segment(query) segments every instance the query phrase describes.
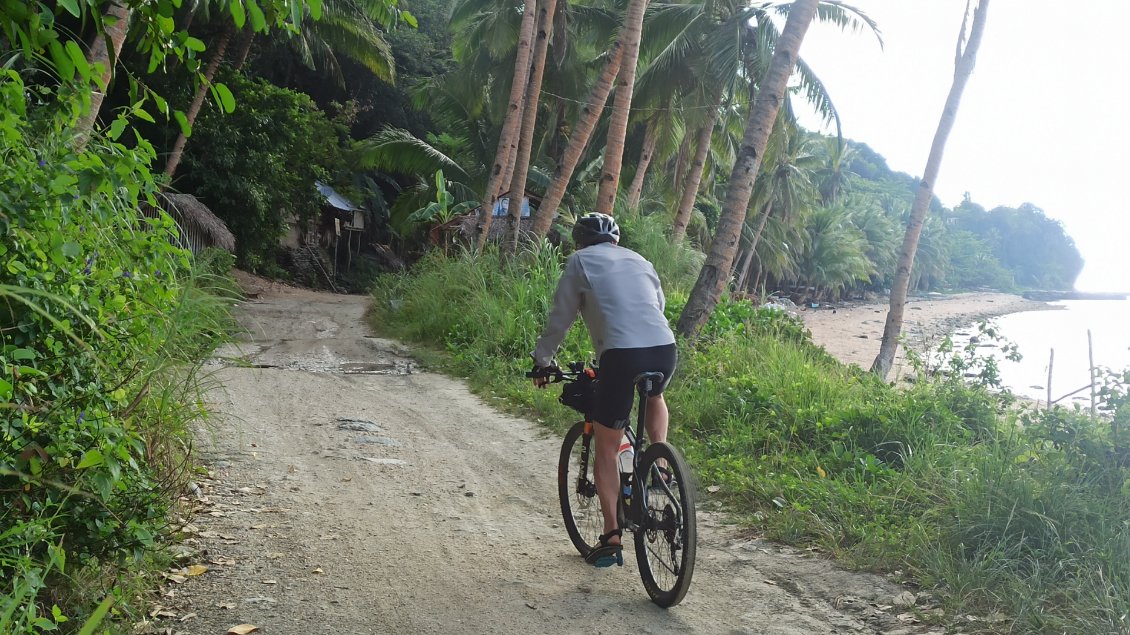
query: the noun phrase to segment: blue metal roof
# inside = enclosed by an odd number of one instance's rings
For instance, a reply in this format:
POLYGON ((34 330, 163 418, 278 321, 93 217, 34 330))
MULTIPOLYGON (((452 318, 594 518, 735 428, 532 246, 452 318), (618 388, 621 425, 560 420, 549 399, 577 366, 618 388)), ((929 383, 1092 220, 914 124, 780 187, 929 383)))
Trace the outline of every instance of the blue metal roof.
POLYGON ((356 211, 360 209, 328 185, 319 181, 314 182, 320 194, 324 197, 328 204, 338 209, 346 211, 356 211))

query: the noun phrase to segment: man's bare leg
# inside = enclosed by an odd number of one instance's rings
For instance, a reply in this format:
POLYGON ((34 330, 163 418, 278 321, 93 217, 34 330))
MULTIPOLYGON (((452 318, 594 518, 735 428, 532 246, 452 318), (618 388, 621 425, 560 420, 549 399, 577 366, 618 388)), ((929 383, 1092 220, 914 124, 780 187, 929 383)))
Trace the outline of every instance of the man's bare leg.
POLYGON ((645 425, 650 443, 665 442, 667 438, 668 427, 669 423, 669 413, 663 395, 661 394, 647 398, 645 418, 645 425))
MULTIPOLYGON (((617 509, 620 483, 618 463, 617 463, 619 447, 625 431, 609 428, 594 422, 594 434, 596 441, 596 457, 594 463, 594 474, 596 481, 596 487, 604 519, 604 535, 618 528, 617 509)), ((620 538, 615 536, 608 539, 608 544, 620 544, 620 538)))

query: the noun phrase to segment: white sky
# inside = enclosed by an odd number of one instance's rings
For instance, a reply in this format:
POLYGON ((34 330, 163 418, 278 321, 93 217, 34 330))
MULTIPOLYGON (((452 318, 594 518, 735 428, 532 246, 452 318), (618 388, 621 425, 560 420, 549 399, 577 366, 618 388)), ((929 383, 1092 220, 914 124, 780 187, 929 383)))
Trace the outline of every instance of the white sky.
MULTIPOLYGON (((1050 0, 992 0, 974 74, 967 84, 934 192, 947 207, 959 204, 965 191, 986 209, 1030 202, 1064 223, 1087 263, 1075 286, 1083 290, 1130 291, 1130 203, 1122 190, 1130 185, 1130 2, 1123 0, 1054 1, 1050 0)), ((850 33, 816 23, 810 28, 799 53, 825 85, 840 114, 845 137, 867 144, 886 158, 891 169, 921 176, 953 75, 955 47, 966 2, 962 0, 846 0, 877 21, 884 42, 881 49, 873 33, 850 33)))

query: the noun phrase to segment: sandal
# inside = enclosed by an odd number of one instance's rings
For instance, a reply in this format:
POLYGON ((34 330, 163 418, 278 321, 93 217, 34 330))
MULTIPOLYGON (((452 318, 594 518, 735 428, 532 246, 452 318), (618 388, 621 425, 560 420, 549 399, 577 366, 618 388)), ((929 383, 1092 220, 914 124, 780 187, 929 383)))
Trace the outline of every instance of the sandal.
POLYGON ((622 544, 609 544, 610 538, 614 536, 622 538, 622 529, 614 529, 606 534, 599 536, 600 545, 591 550, 585 559, 587 563, 599 568, 611 567, 612 565, 623 566, 622 544))

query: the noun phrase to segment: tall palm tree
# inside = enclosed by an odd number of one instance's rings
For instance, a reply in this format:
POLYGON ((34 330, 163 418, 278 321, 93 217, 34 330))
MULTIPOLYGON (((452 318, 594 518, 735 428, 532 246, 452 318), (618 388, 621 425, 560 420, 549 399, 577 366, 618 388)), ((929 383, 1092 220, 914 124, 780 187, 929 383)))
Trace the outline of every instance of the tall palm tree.
POLYGON ((838 202, 848 184, 847 175, 852 162, 858 153, 856 149, 847 145, 842 137, 824 137, 826 152, 825 162, 818 172, 817 178, 822 204, 829 205, 838 202))
POLYGON ((605 63, 579 116, 550 184, 533 220, 532 231, 536 237, 544 237, 550 228, 562 201, 567 187, 605 104, 620 66, 623 55, 623 48, 617 39, 612 45, 607 55, 605 63))
POLYGON ((753 186, 753 182, 759 170, 765 148, 785 94, 787 81, 793 72, 804 36, 817 13, 819 0, 798 0, 790 6, 784 29, 775 44, 773 57, 751 108, 741 148, 731 174, 726 199, 708 256, 677 324, 678 330, 683 336, 694 339, 705 323, 719 300, 730 275, 753 186))
POLYGON ((838 297, 843 291, 859 282, 868 280, 873 269, 865 254, 866 239, 862 232, 851 223, 849 214, 843 207, 817 207, 807 216, 805 225, 806 241, 797 265, 800 280, 804 286, 814 288, 817 297, 838 297))
MULTIPOLYGON (((652 19, 661 31, 668 22, 678 29, 665 48, 658 52, 641 81, 641 90, 677 90, 701 96, 690 108, 705 109, 706 115, 690 148, 695 153, 685 176, 676 169, 676 177, 683 190, 673 220, 672 239, 677 242, 682 239, 701 183, 709 146, 712 124, 728 95, 733 102, 744 98, 744 91, 754 92, 765 71, 779 32, 771 19, 771 11, 784 9, 786 3, 749 4, 732 0, 708 0, 700 4, 663 5, 652 19)), ((821 82, 802 60, 798 60, 796 73, 800 84, 799 91, 827 121, 838 121, 838 115, 821 82)), ((823 2, 817 10, 817 19, 855 30, 876 29, 874 22, 856 8, 836 2, 823 2)))
MULTIPOLYGON (((221 33, 214 42, 212 56, 201 77, 200 83, 188 108, 185 112, 185 127, 191 129, 202 107, 205 98, 212 86, 213 80, 220 64, 223 60, 230 42, 235 33, 235 28, 233 24, 229 24, 221 33)), ((184 149, 188 139, 188 135, 183 129, 179 134, 166 160, 164 174, 171 179, 174 175, 182 158, 184 149)))
POLYGON ((495 158, 479 212, 479 235, 476 242, 480 249, 485 245, 492 220, 494 206, 501 188, 512 173, 513 160, 517 153, 517 142, 521 129, 523 117, 522 105, 524 101, 530 69, 530 56, 536 16, 537 4, 536 0, 525 0, 507 112, 504 120, 495 158))
POLYGON ((966 40, 968 22, 973 0, 968 0, 959 35, 955 60, 955 71, 950 91, 933 140, 923 176, 920 181, 907 226, 890 294, 890 308, 886 319, 880 350, 870 370, 885 379, 890 370, 897 350, 913 263, 924 220, 933 196, 933 187, 939 173, 947 138, 955 122, 963 91, 974 69, 977 52, 984 32, 989 0, 979 0, 972 14, 972 23, 966 40))
POLYGON ((639 205, 646 176, 657 148, 659 134, 657 129, 658 125, 655 121, 650 120, 644 123, 644 137, 639 158, 629 189, 627 204, 629 209, 635 210, 639 205))
POLYGON ((99 69, 98 88, 92 92, 90 105, 80 118, 75 127, 78 148, 85 146, 98 115, 107 90, 114 74, 114 69, 122 51, 129 25, 131 9, 123 0, 112 0, 102 20, 105 30, 96 37, 87 55, 88 64, 93 68, 99 69))
POLYGON ((620 39, 623 50, 613 106, 610 118, 602 172, 595 211, 607 214, 612 214, 618 189, 625 140, 627 135, 628 122, 636 77, 636 73, 643 23, 648 0, 629 0, 620 39))
MULTIPOLYGON (((800 260, 803 256, 808 238, 805 218, 810 210, 804 210, 795 218, 773 215, 768 218, 756 249, 750 252, 750 261, 754 266, 755 275, 747 278, 744 285, 737 288, 752 293, 766 290, 766 284, 770 281, 778 282, 799 280, 800 260)), ((752 239, 753 228, 747 223, 743 229, 743 238, 748 240, 752 239)))
POLYGON ((530 159, 533 148, 536 122, 550 39, 550 33, 553 26, 557 0, 542 0, 538 10, 537 30, 528 85, 526 90, 517 151, 512 177, 509 181, 510 199, 509 204, 510 230, 513 248, 517 246, 522 206, 525 195, 530 159))
POLYGON ((897 234, 898 229, 901 224, 898 220, 888 215, 872 200, 849 197, 841 203, 850 210, 851 222, 864 234, 867 244, 865 252, 874 269, 871 281, 871 287, 879 289, 885 288, 885 283, 893 273, 895 267, 899 240, 897 234))
MULTIPOLYGON (((817 194, 814 182, 814 174, 820 163, 819 157, 812 152, 816 141, 779 114, 776 128, 767 145, 759 176, 755 181, 751 196, 750 209, 757 211, 755 218, 747 220, 747 228, 751 229, 745 249, 750 253, 756 253, 763 232, 771 215, 774 214, 787 224, 793 222, 801 211, 816 206, 817 194)), ((753 258, 747 258, 735 286, 739 289, 743 288, 753 258)))
POLYGON ((685 235, 695 200, 698 194, 705 165, 711 146, 711 141, 723 94, 722 87, 719 86, 714 92, 716 96, 708 100, 706 119, 699 127, 694 141, 695 153, 689 165, 684 181, 681 185, 682 191, 673 222, 671 240, 675 243, 681 242, 685 235))
POLYGON ((820 164, 820 158, 813 152, 814 139, 780 116, 776 130, 767 146, 761 172, 755 182, 751 199, 751 208, 760 211, 757 226, 751 239, 751 249, 755 250, 770 213, 776 212, 786 221, 791 220, 799 210, 815 206, 817 202, 817 192, 814 182, 814 175, 820 164))

